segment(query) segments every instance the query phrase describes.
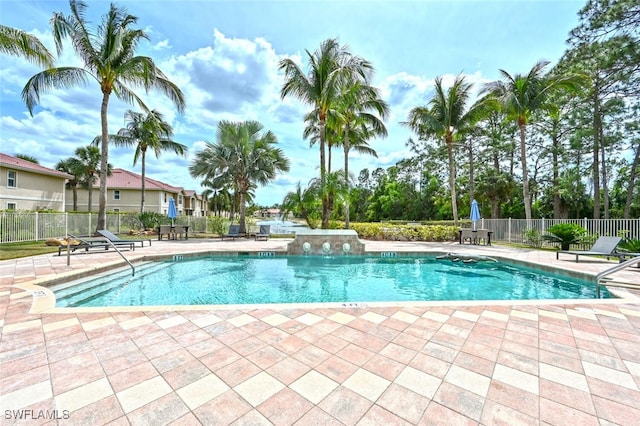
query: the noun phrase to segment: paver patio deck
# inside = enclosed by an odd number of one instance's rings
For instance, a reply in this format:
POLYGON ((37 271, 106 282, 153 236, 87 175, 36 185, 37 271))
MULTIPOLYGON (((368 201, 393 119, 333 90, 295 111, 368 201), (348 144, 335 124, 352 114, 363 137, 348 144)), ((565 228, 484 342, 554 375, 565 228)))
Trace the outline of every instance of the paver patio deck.
MULTIPOLYGON (((640 292, 629 292, 628 299, 569 302, 439 302, 344 306, 340 304, 230 307, 104 309, 31 312, 34 295, 25 289, 34 281, 120 262, 118 254, 112 252, 71 255, 71 266, 66 266, 66 257, 49 255, 0 262, 0 409, 4 424, 201 424, 352 425, 471 424, 640 425, 640 292)), ((366 242, 367 251, 428 252, 461 252, 493 255, 594 274, 613 265, 600 259, 586 259, 577 264, 568 259, 557 261, 553 252, 496 247, 478 248, 454 244, 366 242)), ((202 251, 282 251, 290 240, 244 241, 193 240, 163 241, 125 254, 129 257, 202 251)), ((620 275, 624 279, 640 283, 640 272, 630 269, 620 275)))

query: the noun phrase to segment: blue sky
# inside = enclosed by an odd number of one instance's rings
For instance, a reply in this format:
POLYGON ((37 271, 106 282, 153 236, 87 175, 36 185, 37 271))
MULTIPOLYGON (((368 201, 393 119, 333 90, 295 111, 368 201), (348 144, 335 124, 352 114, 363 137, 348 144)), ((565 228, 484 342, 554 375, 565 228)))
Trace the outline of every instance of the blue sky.
MULTIPOLYGON (((309 0, 215 0, 204 1, 139 0, 115 2, 139 18, 137 27, 145 29, 151 40, 140 45, 139 54, 149 55, 184 92, 188 103, 185 114, 179 117, 166 99, 155 93, 140 93, 149 107, 160 110, 174 127, 174 139, 190 147, 189 157, 180 158, 168 153, 147 157, 147 175, 173 185, 200 190, 199 182, 190 177, 187 169, 195 153, 203 148, 204 141, 215 142, 216 126, 220 120, 257 120, 277 135, 280 146, 291 161, 291 171, 266 187, 257 188, 255 202, 265 205, 278 204, 299 180, 304 187, 317 174, 318 151, 302 138, 303 118, 310 108, 295 99, 279 99, 283 78, 276 65, 287 56, 305 65, 305 50, 314 51, 326 38, 336 38, 354 53, 370 61, 376 69, 373 81, 389 104, 392 112, 386 121, 389 137, 371 142, 379 158, 350 155, 350 171, 356 175, 362 168, 388 167, 411 155, 404 144, 412 134, 400 124, 412 107, 429 103, 434 77, 443 76, 445 84, 463 72, 479 91, 482 84, 499 78, 499 68, 513 74, 526 72, 541 58, 555 63, 565 51, 568 32, 578 24, 577 14, 586 0, 425 0, 421 1, 309 0)), ((44 95, 32 118, 20 98, 21 87, 40 69, 18 58, 3 56, 0 71, 0 151, 9 154, 28 154, 37 158, 43 166, 52 167, 60 160, 72 156, 77 147, 88 145, 100 131, 100 92, 97 83, 44 95)), ((48 21, 54 12, 70 13, 68 1, 42 1, 2 0, 0 4, 0 23, 35 34, 54 51, 48 21)), ((108 128, 111 134, 124 126, 124 113, 136 105, 127 105, 111 97, 108 128)), ((133 152, 122 148, 110 149, 110 161, 114 166, 140 173, 140 163, 132 167, 133 152)), ((109 1, 88 0, 88 17, 95 25, 109 8, 109 1)), ((57 66, 81 65, 69 46, 57 60, 57 66)), ((334 152, 334 164, 343 164, 341 152, 334 152)))

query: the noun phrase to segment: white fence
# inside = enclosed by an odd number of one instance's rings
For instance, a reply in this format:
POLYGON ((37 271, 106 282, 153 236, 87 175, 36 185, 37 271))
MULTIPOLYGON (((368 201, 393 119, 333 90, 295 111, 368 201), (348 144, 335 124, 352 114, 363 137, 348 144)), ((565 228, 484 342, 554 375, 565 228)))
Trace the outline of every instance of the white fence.
MULTIPOLYGON (((521 243, 529 243, 526 239, 526 232, 534 228, 539 234, 544 235, 550 226, 561 223, 573 223, 581 226, 586 229, 589 235, 591 235, 593 240, 598 236, 618 236, 631 239, 640 239, 640 219, 533 219, 529 221, 525 219, 481 219, 477 226, 481 229, 487 229, 493 232, 492 239, 498 242, 521 243)), ((590 247, 591 243, 587 241, 580 248, 590 247)))
MULTIPOLYGON (((0 243, 34 241, 63 237, 69 234, 81 236, 94 234, 96 228, 97 220, 97 213, 50 213, 28 212, 6 212, 0 212, 0 243)), ((498 242, 521 243, 527 243, 525 232, 534 228, 541 234, 545 234, 547 229, 551 226, 558 223, 576 223, 587 229, 588 233, 594 237, 599 236, 620 236, 633 239, 640 239, 640 219, 577 219, 569 220, 533 219, 528 222, 524 219, 481 219, 478 225, 478 229, 487 229, 493 232, 492 240, 498 242)), ((107 214, 107 228, 115 233, 127 233, 132 229, 137 230, 142 228, 137 213, 107 214)), ((202 233, 207 231, 207 222, 206 217, 180 216, 176 219, 176 225, 189 225, 189 232, 202 233)), ((589 243, 585 242, 584 246, 589 247, 589 243)))
MULTIPOLYGON (((98 218, 97 213, 52 213, 30 212, 0 212, 0 243, 35 241, 63 237, 69 234, 80 236, 92 235, 95 231, 98 218)), ((108 214, 106 228, 115 233, 127 233, 132 229, 139 230, 142 226, 137 213, 121 213, 119 214, 108 214)), ((181 225, 189 225, 189 232, 206 232, 206 217, 181 216, 176 219, 175 223, 181 225)))

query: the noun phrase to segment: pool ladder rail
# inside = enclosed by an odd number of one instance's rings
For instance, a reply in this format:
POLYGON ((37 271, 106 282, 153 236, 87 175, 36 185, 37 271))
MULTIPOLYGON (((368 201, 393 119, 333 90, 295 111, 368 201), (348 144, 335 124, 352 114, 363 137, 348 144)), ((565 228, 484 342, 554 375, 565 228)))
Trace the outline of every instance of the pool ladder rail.
POLYGON ((611 278, 610 275, 627 268, 635 264, 640 268, 640 257, 634 257, 629 259, 603 271, 596 275, 597 297, 600 298, 600 290, 602 285, 611 285, 617 287, 633 289, 640 289, 640 283, 636 282, 616 281, 611 278))
POLYGON ((135 276, 135 267, 113 243, 113 242, 108 239, 105 239, 110 246, 116 251, 131 268, 132 270, 132 276, 135 276))
MULTIPOLYGON (((106 243, 116 251, 131 268, 132 270, 132 276, 135 276, 135 267, 113 243, 113 242, 106 238, 104 238, 104 242, 106 243)), ((70 265, 70 251, 71 250, 67 249, 67 265, 70 265)))

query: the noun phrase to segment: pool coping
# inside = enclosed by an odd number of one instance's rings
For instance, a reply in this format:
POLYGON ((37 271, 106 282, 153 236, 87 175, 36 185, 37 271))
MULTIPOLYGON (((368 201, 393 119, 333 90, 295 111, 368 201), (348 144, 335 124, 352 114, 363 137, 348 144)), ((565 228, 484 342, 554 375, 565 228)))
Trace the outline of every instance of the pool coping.
MULTIPOLYGON (((52 277, 44 277, 28 282, 13 284, 25 292, 11 295, 12 299, 32 296, 32 301, 29 314, 60 314, 83 313, 124 312, 138 312, 191 311, 253 309, 284 309, 302 305, 308 309, 329 308, 412 307, 434 306, 523 305, 534 305, 538 306, 554 304, 569 305, 592 304, 617 304, 640 303, 640 298, 624 288, 612 286, 603 286, 617 298, 603 299, 542 299, 520 300, 463 300, 372 302, 339 302, 276 304, 186 305, 168 305, 97 307, 56 307, 56 298, 50 287, 61 283, 106 273, 127 270, 128 266, 122 261, 113 261, 94 267, 64 272, 52 277)), ((143 264, 154 261, 169 260, 177 256, 189 258, 215 255, 229 257, 271 252, 276 256, 312 256, 310 255, 292 255, 283 250, 233 251, 208 251, 192 251, 181 253, 143 255, 129 260, 134 264, 143 264)), ((485 257, 495 258, 513 264, 556 274, 590 281, 594 279, 596 274, 565 268, 507 257, 499 254, 494 254, 485 257)), ((451 254, 456 252, 438 250, 422 251, 388 251, 368 251, 361 255, 349 255, 358 256, 402 257, 419 256, 437 256, 451 254)))

